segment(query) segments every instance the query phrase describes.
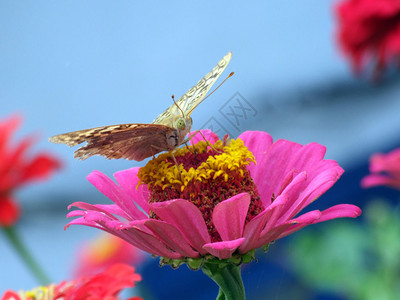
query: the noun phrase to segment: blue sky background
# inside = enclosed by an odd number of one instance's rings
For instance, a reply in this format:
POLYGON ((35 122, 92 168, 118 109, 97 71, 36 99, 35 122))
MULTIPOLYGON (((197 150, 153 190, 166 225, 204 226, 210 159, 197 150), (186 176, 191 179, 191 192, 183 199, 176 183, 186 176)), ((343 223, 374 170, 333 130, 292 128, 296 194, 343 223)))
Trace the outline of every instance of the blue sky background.
MULTIPOLYGON (((81 241, 99 233, 91 229, 80 227, 71 228, 64 232, 66 205, 77 200, 95 203, 106 199, 84 179, 92 170, 99 170, 111 176, 115 171, 144 164, 130 161, 109 161, 96 156, 83 162, 73 159, 73 149, 47 142, 49 136, 65 132, 111 124, 150 122, 171 104, 171 94, 182 95, 201 78, 230 50, 234 55, 223 77, 234 71, 234 75, 214 94, 198 107, 192 115, 194 122, 193 129, 198 129, 214 117, 234 136, 245 130, 265 130, 276 139, 283 138, 301 143, 318 142, 328 147, 327 157, 336 160, 349 172, 361 164, 365 165, 370 154, 377 151, 385 151, 400 143, 398 133, 400 108, 398 78, 394 75, 381 84, 372 86, 366 78, 354 79, 347 62, 338 51, 334 37, 335 19, 333 13, 333 1, 205 1, 51 1, 47 0, 25 1, 4 0, 0 2, 0 119, 18 111, 26 119, 17 137, 33 132, 39 133, 41 138, 34 150, 47 149, 64 160, 64 169, 48 182, 26 187, 17 194, 24 207, 24 215, 18 229, 48 272, 56 282, 68 277, 76 247, 81 241), (257 114, 242 120, 239 128, 235 128, 221 116, 220 108, 238 92, 253 106, 257 114)), ((0 235, 0 293, 7 288, 17 289, 34 287, 36 283, 0 235)))

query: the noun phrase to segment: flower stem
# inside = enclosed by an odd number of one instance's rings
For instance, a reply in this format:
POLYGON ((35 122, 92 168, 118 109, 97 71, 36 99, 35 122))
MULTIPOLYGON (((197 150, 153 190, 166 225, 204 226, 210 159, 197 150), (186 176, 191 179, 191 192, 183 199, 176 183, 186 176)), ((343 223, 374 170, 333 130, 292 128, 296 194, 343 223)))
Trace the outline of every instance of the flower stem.
POLYGON ((22 242, 17 233, 14 227, 2 227, 3 231, 11 244, 35 277, 40 285, 46 285, 50 283, 49 279, 39 265, 34 259, 33 257, 22 242))
POLYGON ((223 264, 216 262, 206 262, 202 267, 202 272, 208 276, 218 284, 219 288, 219 293, 216 300, 246 300, 245 291, 243 283, 241 276, 241 268, 231 263, 223 263, 223 264))

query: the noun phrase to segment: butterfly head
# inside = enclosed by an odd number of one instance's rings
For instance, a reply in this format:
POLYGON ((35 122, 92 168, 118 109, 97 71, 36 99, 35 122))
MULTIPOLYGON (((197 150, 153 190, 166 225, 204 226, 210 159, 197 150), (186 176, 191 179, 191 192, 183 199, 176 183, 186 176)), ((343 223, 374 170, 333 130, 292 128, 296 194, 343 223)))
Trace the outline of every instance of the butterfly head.
POLYGON ((182 131, 189 131, 192 125, 192 118, 189 116, 185 117, 177 117, 175 120, 174 125, 175 129, 182 131))

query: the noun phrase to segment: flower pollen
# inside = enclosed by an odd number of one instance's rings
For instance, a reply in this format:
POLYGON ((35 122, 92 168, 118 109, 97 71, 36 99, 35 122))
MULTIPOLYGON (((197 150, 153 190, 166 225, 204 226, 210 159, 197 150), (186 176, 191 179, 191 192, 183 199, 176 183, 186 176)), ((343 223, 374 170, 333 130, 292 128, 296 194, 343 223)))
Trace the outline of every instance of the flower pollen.
POLYGON ((25 291, 25 292, 22 291, 18 293, 21 300, 38 300, 53 299, 55 292, 55 286, 56 285, 52 284, 48 286, 41 286, 29 291, 25 291))
MULTIPOLYGON (((260 213, 264 209, 256 186, 246 167, 255 161, 254 155, 247 148, 241 139, 231 140, 226 146, 219 140, 211 148, 209 143, 202 141, 191 147, 178 148, 174 153, 177 164, 175 164, 171 153, 164 153, 148 162, 146 166, 139 170, 138 175, 140 182, 146 184, 150 193, 149 203, 160 202, 176 199, 186 199, 198 207, 202 214, 213 242, 222 241, 212 222, 212 215, 215 205, 242 192, 250 193, 251 201, 246 219, 246 223, 260 213)), ((150 211, 150 218, 157 218, 156 214, 150 211)))

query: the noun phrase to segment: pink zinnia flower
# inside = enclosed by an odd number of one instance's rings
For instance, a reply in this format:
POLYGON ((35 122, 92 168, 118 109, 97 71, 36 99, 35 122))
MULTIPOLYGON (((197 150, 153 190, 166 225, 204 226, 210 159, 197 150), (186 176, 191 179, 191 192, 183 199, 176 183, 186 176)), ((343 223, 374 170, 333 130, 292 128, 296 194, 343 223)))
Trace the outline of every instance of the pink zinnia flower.
POLYGON ((391 187, 396 189, 400 189, 400 148, 392 151, 387 154, 380 154, 382 153, 374 154, 370 159, 370 164, 369 168, 371 173, 363 178, 361 182, 361 187, 367 188, 377 186, 386 186, 391 187))
POLYGON ((203 131, 209 141, 214 144, 210 148, 197 134, 194 139, 197 143, 194 149, 190 147, 177 150, 174 154, 179 166, 175 165, 170 153, 165 153, 152 160, 144 168, 134 168, 114 173, 118 184, 99 171, 92 172, 87 178, 93 185, 115 203, 110 205, 95 205, 79 202, 70 205, 82 209, 70 212, 67 217, 77 217, 66 226, 77 224, 95 227, 117 236, 137 247, 154 255, 163 256, 163 262, 178 266, 180 261, 188 263, 191 268, 199 268, 201 263, 196 258, 210 260, 213 256, 217 259, 231 259, 236 262, 249 261, 246 255, 256 249, 295 232, 308 225, 340 217, 357 217, 362 211, 354 205, 344 204, 334 206, 322 211, 314 210, 301 214, 302 210, 328 190, 341 176, 343 170, 334 160, 323 160, 326 148, 316 143, 312 143, 305 146, 281 139, 273 143, 271 136, 264 132, 245 132, 236 140, 220 142, 216 135, 209 131, 203 131))
POLYGON ((345 54, 351 59, 355 72, 360 72, 368 59, 376 62, 376 68, 377 76, 385 68, 388 61, 396 59, 400 56, 400 2, 392 0, 346 0, 339 2, 336 8, 336 12, 338 19, 338 41, 345 54))
POLYGON ((27 152, 34 142, 34 138, 29 136, 22 140, 19 144, 14 147, 10 147, 10 141, 12 136, 22 121, 21 117, 17 116, 12 116, 5 120, 0 122, 0 155, 1 159, 0 164, 0 226, 10 227, 18 220, 20 213, 20 208, 13 196, 14 191, 29 182, 44 179, 50 176, 56 170, 60 168, 60 161, 46 153, 39 153, 32 157, 28 157, 27 152))
MULTIPOLYGON (((122 264, 115 264, 103 272, 94 275, 82 277, 72 281, 64 281, 56 285, 53 284, 45 287, 40 287, 31 291, 23 292, 6 291, 0 300, 84 300, 88 299, 93 300, 116 300, 120 299, 118 294, 125 288, 134 286, 136 282, 141 280, 141 275, 134 273, 135 269, 130 266, 122 264)), ((142 298, 134 297, 127 300, 142 300, 142 298)))

